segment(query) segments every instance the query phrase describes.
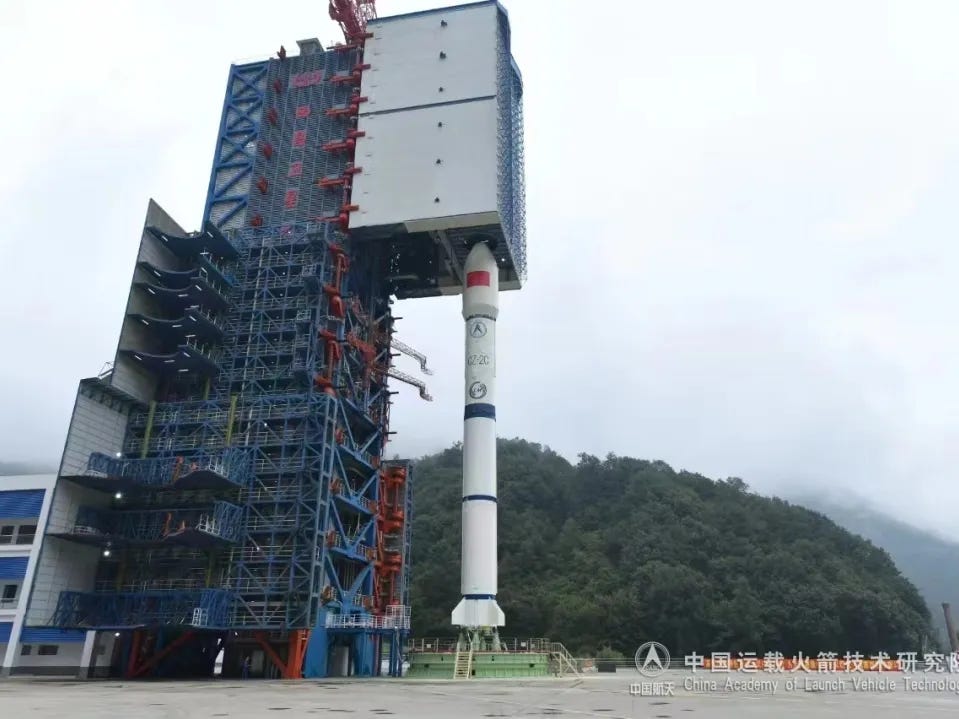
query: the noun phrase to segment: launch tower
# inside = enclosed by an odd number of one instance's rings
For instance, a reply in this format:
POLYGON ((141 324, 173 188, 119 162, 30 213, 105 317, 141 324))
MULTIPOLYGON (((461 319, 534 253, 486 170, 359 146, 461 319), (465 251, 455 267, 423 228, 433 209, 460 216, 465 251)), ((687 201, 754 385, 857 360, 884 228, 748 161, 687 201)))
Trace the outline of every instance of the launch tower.
POLYGON ((400 673, 400 647, 409 628, 410 527, 413 475, 410 464, 383 459, 390 428, 390 377, 412 384, 429 400, 424 384, 392 366, 395 350, 417 354, 395 338, 391 301, 461 292, 467 255, 477 234, 488 239, 501 289, 518 288, 526 275, 520 77, 511 57, 507 13, 494 1, 375 20, 372 1, 335 0, 330 13, 347 32, 347 42, 326 49, 316 40, 299 41, 298 51, 230 68, 201 229, 184 230, 154 202, 149 203, 114 362, 101 375, 80 381, 25 625, 87 632, 83 659, 96 671, 131 677, 210 675, 221 651, 227 675, 251 657, 254 675, 285 677, 378 674, 383 663, 400 673))

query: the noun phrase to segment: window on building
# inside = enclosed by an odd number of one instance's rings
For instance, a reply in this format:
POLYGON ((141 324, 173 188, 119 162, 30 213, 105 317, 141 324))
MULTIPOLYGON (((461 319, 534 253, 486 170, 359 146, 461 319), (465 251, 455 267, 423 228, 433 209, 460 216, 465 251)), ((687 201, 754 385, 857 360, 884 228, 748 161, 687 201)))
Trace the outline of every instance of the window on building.
POLYGON ((0 526, 0 544, 12 544, 15 530, 15 526, 11 525, 0 526))
POLYGON ((38 655, 43 656, 52 656, 58 654, 58 645, 39 645, 38 651, 38 655))
POLYGON ((4 584, 2 587, 2 593, 0 593, 0 608, 8 609, 11 608, 15 608, 17 603, 17 597, 19 586, 18 584, 4 584))
POLYGON ((20 525, 17 532, 16 540, 15 544, 32 544, 37 530, 37 525, 31 525, 20 525))
POLYGON ((26 644, 21 646, 20 656, 29 656, 32 652, 32 645, 26 644))

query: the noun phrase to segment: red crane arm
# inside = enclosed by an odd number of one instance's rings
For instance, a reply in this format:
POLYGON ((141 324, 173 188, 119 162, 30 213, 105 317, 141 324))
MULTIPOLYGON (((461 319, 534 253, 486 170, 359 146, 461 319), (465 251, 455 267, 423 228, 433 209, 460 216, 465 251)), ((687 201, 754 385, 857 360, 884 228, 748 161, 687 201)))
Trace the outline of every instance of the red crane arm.
POLYGON ((375 0, 329 0, 329 13, 331 18, 339 24, 347 41, 351 41, 366 33, 366 23, 376 17, 375 0))

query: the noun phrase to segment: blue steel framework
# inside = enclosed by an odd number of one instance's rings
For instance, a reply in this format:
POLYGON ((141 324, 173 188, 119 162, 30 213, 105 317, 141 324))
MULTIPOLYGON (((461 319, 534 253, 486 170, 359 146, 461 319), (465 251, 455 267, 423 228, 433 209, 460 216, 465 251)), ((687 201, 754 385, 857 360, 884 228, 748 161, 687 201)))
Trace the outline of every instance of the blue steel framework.
MULTIPOLYGON (((374 674, 375 635, 394 628, 327 630, 326 614, 370 615, 407 600, 409 522, 409 467, 379 465, 387 432, 390 394, 386 384, 392 321, 387 297, 373 294, 383 284, 371 281, 372 270, 360 262, 349 268, 346 239, 328 223, 240 231, 232 238, 239 258, 228 268, 234 278, 217 378, 169 386, 166 394, 185 399, 152 402, 149 408, 132 416, 123 458, 92 454, 85 474, 70 479, 83 485, 121 494, 138 509, 100 511, 82 508, 73 531, 59 536, 104 547, 115 559, 102 561, 97 593, 63 592, 54 623, 62 627, 130 628, 155 625, 227 630, 316 629, 317 639, 326 650, 345 640, 353 647, 356 673, 374 674), (406 533, 390 552, 404 552, 400 582, 377 595, 378 522, 381 518, 380 488, 399 473, 403 494, 386 509, 402 504, 401 521, 389 534, 406 533), (208 399, 190 397, 191 388, 208 399)), ((209 655, 209 647, 201 641, 193 649, 209 655)))
POLYGON ((237 66, 231 66, 204 213, 204 224, 208 221, 225 230, 243 227, 253 168, 256 157, 268 62, 258 62, 237 66))

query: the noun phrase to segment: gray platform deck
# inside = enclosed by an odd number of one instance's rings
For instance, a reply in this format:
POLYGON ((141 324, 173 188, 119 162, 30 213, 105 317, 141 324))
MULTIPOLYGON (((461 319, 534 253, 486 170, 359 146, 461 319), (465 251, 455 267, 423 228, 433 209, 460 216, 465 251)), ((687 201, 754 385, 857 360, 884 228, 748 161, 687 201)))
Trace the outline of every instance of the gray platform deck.
MULTIPOLYGON (((647 697, 629 695, 629 683, 642 679, 633 671, 610 675, 595 675, 580 679, 485 680, 481 681, 373 680, 339 680, 279 682, 221 680, 208 682, 131 682, 114 681, 76 682, 19 678, 0 680, 0 704, 2 715, 13 719, 69 716, 73 719, 101 719, 105 716, 135 716, 139 719, 199 717, 256 718, 306 716, 355 718, 390 717, 397 719, 458 719, 544 716, 671 719, 735 719, 755 717, 874 719, 886 717, 946 717, 959 715, 959 695, 954 691, 907 691, 901 674, 887 673, 881 676, 897 685, 894 692, 858 690, 849 685, 844 691, 785 691, 781 685, 775 693, 740 691, 689 691, 682 686, 689 672, 671 672, 656 681, 673 681, 675 696, 647 697)), ((959 675, 918 675, 913 678, 931 677, 959 683, 959 675)), ((778 676, 758 674, 734 677, 772 680, 778 676)), ((724 681, 724 675, 697 674, 697 678, 724 681)))

